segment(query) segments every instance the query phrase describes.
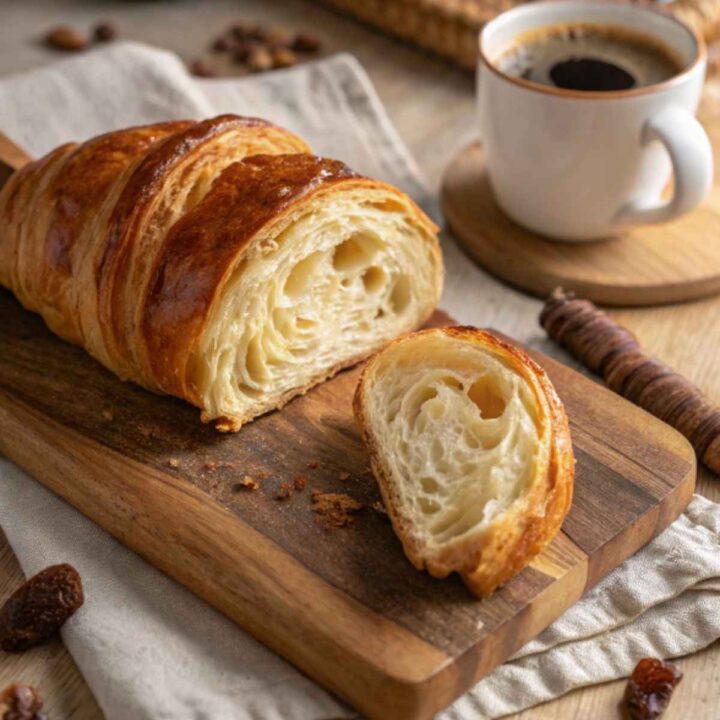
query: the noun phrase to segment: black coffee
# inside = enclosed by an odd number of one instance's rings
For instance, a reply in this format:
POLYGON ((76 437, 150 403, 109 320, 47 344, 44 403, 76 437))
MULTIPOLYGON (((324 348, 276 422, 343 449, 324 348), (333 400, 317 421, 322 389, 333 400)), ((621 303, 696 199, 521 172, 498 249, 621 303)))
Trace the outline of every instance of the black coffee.
POLYGON ((619 27, 598 25, 579 24, 554 26, 531 32, 519 38, 515 45, 496 61, 497 67, 505 74, 545 85, 580 91, 617 91, 652 85, 666 81, 683 70, 681 62, 670 50, 651 38, 619 27))

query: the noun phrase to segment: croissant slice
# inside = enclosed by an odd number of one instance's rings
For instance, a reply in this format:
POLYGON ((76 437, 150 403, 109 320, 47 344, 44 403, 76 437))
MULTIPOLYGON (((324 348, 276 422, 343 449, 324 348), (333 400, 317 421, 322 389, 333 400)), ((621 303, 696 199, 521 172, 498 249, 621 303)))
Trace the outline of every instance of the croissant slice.
POLYGON ((523 352, 488 333, 472 328, 446 328, 419 332, 396 341, 367 362, 355 394, 354 409, 388 513, 409 560, 419 569, 427 569, 433 576, 444 577, 456 570, 474 594, 482 598, 514 576, 548 545, 559 530, 572 500, 574 462, 568 424, 563 406, 544 371, 523 352))
POLYGON ((435 226, 406 196, 389 186, 357 176, 340 163, 314 158, 301 138, 262 120, 228 115, 200 122, 178 121, 116 131, 79 145, 66 144, 14 174, 0 193, 0 283, 12 290, 24 306, 41 314, 53 332, 82 346, 115 374, 152 390, 176 395, 201 407, 204 420, 217 420, 220 429, 235 429, 259 414, 276 407, 418 324, 431 312, 440 293, 442 270, 435 226))

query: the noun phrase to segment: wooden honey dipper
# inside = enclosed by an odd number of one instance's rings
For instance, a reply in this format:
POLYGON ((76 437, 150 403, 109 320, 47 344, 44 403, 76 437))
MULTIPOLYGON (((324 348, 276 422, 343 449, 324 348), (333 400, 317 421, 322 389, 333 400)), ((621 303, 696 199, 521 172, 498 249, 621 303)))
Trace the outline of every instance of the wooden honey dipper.
POLYGON ((589 369, 603 377, 608 387, 675 428, 687 438, 695 449, 699 459, 716 474, 720 476, 720 408, 713 406, 694 384, 664 364, 648 356, 630 331, 616 323, 590 301, 576 298, 574 293, 566 293, 560 288, 555 288, 540 314, 540 323, 549 335, 589 369))

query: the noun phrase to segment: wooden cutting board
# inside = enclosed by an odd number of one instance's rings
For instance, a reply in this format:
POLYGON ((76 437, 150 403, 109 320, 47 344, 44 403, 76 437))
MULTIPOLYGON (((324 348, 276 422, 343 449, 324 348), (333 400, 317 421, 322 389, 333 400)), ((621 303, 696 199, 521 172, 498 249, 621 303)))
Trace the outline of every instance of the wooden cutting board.
POLYGON ((709 296, 720 292, 720 177, 720 118, 715 114, 701 118, 715 150, 715 183, 707 199, 698 209, 675 221, 655 226, 640 227, 611 239, 586 243, 569 243, 550 240, 525 229, 511 221, 499 208, 494 199, 485 167, 483 148, 477 143, 463 149, 449 166, 443 179, 442 196, 443 213, 453 234, 465 251, 484 268, 510 284, 544 298, 556 287, 561 286, 595 302, 608 305, 641 306, 675 303, 709 296))
POLYGON ((115 378, 80 349, 53 337, 39 317, 24 311, 9 293, 0 289, 0 451, 153 564, 201 596, 277 652, 373 719, 430 718, 559 616, 601 578, 670 523, 690 501, 695 479, 695 457, 688 443, 674 430, 592 381, 539 354, 531 353, 548 371, 569 411, 577 461, 575 500, 560 535, 534 564, 485 601, 474 600, 456 576, 438 581, 410 566, 385 516, 371 506, 380 498, 351 414, 351 401, 359 369, 350 370, 230 436, 200 424, 197 410, 179 400, 157 396, 115 378), (327 529, 325 519, 312 511, 311 491, 345 493, 363 504, 350 527, 327 529), (307 478, 307 487, 285 500, 274 499, 279 487, 301 474, 307 478), (237 485, 246 474, 258 480, 260 488, 250 492, 237 485))

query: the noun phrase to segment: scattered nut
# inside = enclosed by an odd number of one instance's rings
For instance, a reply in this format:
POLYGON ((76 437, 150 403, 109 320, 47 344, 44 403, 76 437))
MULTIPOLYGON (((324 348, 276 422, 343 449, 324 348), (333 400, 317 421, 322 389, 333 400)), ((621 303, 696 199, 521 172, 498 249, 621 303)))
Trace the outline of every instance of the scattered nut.
POLYGON ((202 77, 206 78, 215 77, 217 74, 206 62, 200 59, 195 59, 190 63, 189 68, 191 74, 197 77, 202 77))
POLYGON ((45 38, 46 44, 53 49, 65 51, 77 51, 84 50, 88 45, 88 40, 86 36, 73 28, 66 26, 59 26, 48 32, 45 38))
POLYGON ((233 52, 233 59, 236 63, 243 64, 247 61, 254 46, 253 43, 246 41, 239 41, 235 46, 233 52))
POLYGON ((305 53, 313 53, 317 52, 321 49, 322 45, 321 41, 316 36, 306 33, 298 33, 293 39, 289 47, 296 52, 305 53))
POLYGON ((219 37, 213 41, 211 47, 211 51, 221 53, 230 51, 232 47, 231 41, 226 37, 219 37))
POLYGON ((42 643, 56 633, 84 602, 84 597, 81 579, 77 571, 70 564, 61 564, 48 567, 31 578, 11 595, 0 610, 0 649, 9 652, 21 651, 42 643))
POLYGON ((117 37, 117 31, 115 27, 112 23, 105 21, 106 22, 101 22, 96 25, 93 30, 93 39, 97 42, 109 42, 113 40, 117 37))
POLYGON ((258 45, 253 47, 250 51, 247 58, 247 67, 254 72, 262 72, 272 69, 274 64, 272 55, 266 47, 258 45))
POLYGON ((298 61, 298 57, 292 50, 285 48, 280 48, 272 51, 272 59, 273 67, 278 68, 287 68, 296 65, 298 61))
POLYGON ((276 27, 268 30, 264 38, 266 42, 272 46, 288 47, 292 40, 292 36, 290 32, 284 28, 276 27))
POLYGON ((0 695, 0 711, 2 720, 46 720, 46 716, 39 713, 43 705, 43 701, 38 691, 33 687, 24 684, 14 683, 7 687, 0 695))

